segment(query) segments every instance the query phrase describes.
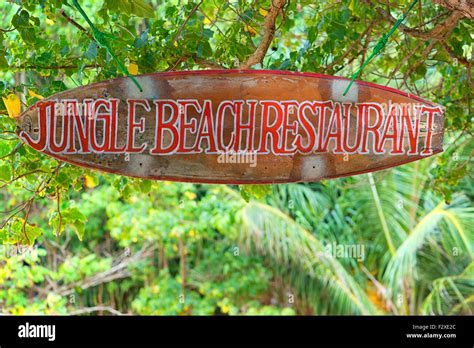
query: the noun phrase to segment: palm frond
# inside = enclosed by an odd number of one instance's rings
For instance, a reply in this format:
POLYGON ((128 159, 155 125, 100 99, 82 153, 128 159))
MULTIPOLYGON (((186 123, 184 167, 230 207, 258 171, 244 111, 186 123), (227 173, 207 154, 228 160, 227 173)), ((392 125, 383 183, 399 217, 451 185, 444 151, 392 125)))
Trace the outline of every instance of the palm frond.
MULTIPOLYGON (((389 285, 391 289, 401 289, 403 279, 407 277, 412 278, 416 277, 416 271, 417 253, 430 237, 435 234, 439 237, 440 233, 450 233, 455 238, 454 232, 458 236, 462 235, 467 244, 464 247, 468 255, 471 248, 470 243, 465 236, 465 229, 462 227, 474 218, 474 209, 467 206, 468 202, 464 199, 458 198, 454 203, 448 206, 443 201, 421 218, 413 230, 403 243, 397 250, 396 254, 392 257, 384 273, 384 278, 389 285), (444 225, 440 222, 444 219, 444 225), (447 229, 442 228, 447 225, 447 229)), ((464 246, 458 245, 462 248, 464 246)))
POLYGON ((437 315, 448 314, 452 315, 455 314, 474 314, 474 261, 460 274, 436 279, 433 283, 432 290, 424 300, 422 308, 423 314, 437 315))
POLYGON ((312 280, 301 284, 300 290, 306 293, 306 298, 319 299, 320 303, 312 303, 313 307, 316 311, 320 311, 322 301, 326 301, 326 305, 332 306, 332 313, 351 314, 357 313, 366 314, 375 314, 377 311, 366 294, 355 280, 335 257, 327 253, 323 243, 308 231, 303 228, 287 215, 275 208, 268 205, 256 202, 252 202, 243 208, 240 213, 241 227, 241 239, 248 249, 256 250, 279 265, 284 265, 290 269, 294 279, 298 276, 301 280, 307 276, 312 280))

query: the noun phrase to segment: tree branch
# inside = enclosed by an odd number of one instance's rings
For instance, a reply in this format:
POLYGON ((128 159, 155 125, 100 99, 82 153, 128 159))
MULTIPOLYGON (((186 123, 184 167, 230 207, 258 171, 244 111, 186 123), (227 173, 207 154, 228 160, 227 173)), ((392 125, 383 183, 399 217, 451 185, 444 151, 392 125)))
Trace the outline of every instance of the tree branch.
POLYGON ((286 0, 272 0, 272 4, 271 8, 266 17, 263 28, 264 30, 261 42, 253 54, 249 57, 247 61, 240 66, 241 69, 247 69, 254 65, 259 63, 262 64, 263 60, 274 37, 275 33, 275 26, 276 20, 278 16, 282 11, 287 2, 286 0))
POLYGON ((444 42, 442 42, 442 46, 445 50, 450 56, 453 60, 456 60, 465 66, 469 69, 471 68, 471 63, 465 58, 461 56, 457 56, 454 51, 450 48, 448 44, 444 42))
POLYGON ((470 0, 433 0, 433 2, 440 5, 441 6, 451 10, 460 12, 463 16, 469 19, 473 20, 474 18, 474 1, 470 0))

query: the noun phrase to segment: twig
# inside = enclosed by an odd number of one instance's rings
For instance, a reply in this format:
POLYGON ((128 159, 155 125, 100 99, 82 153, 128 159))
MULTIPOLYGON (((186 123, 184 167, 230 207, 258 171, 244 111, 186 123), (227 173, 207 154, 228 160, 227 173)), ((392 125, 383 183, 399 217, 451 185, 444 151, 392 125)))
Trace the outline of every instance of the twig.
POLYGON ((83 32, 92 40, 93 40, 93 38, 91 34, 82 26, 81 25, 66 14, 62 8, 59 12, 68 22, 72 24, 77 28, 83 32))
POLYGON ((174 38, 173 37, 173 42, 176 42, 182 31, 186 25, 190 18, 199 8, 203 2, 205 0, 201 0, 192 10, 186 18, 178 30, 174 38))
POLYGON ((416 46, 414 49, 410 50, 408 55, 407 55, 399 62, 395 68, 389 75, 387 85, 392 80, 395 75, 404 64, 412 57, 414 53, 416 53, 418 49, 424 42, 422 41, 420 41, 416 46))
POLYGON ((4 33, 8 32, 11 32, 15 30, 17 28, 11 27, 13 28, 5 29, 0 28, 0 32, 6 32, 4 33))
POLYGON ((61 230, 62 222, 62 217, 60 207, 60 193, 58 188, 56 188, 57 207, 58 219, 58 225, 56 231, 56 237, 60 237, 59 236, 61 230))
MULTIPOLYGON (((63 286, 55 292, 62 296, 67 296, 74 293, 76 288, 79 287, 84 290, 98 285, 120 279, 126 278, 130 276, 129 265, 149 256, 154 249, 148 245, 145 245, 139 252, 135 253, 131 256, 124 259, 120 262, 109 269, 82 280, 79 282, 74 282, 63 286)), ((49 288, 43 288, 38 290, 41 293, 46 294, 52 290, 49 288)))
POLYGON ((18 152, 21 147, 22 147, 24 143, 20 142, 11 152, 1 157, 0 156, 0 160, 1 160, 7 157, 12 156, 17 152, 18 152))
POLYGON ((180 265, 180 271, 181 281, 182 293, 184 296, 185 292, 187 280, 186 275, 186 249, 184 244, 182 238, 179 238, 178 242, 179 242, 180 265))
POLYGON ((185 61, 189 57, 183 56, 181 57, 179 57, 179 58, 174 64, 169 66, 165 71, 171 71, 175 70, 178 65, 185 61))
POLYGON ((207 15, 202 9, 199 9, 200 12, 210 21, 211 27, 212 27, 216 28, 223 37, 227 38, 227 35, 221 30, 217 24, 218 19, 217 18, 214 20, 207 15))
POLYGON ((223 69, 223 67, 217 63, 216 63, 212 61, 200 58, 199 59, 196 55, 192 57, 194 58, 195 63, 203 67, 213 69, 223 69))
MULTIPOLYGON (((450 28, 454 28, 459 20, 462 16, 462 14, 455 11, 450 14, 443 22, 436 24, 434 28, 428 31, 423 31, 408 27, 404 24, 400 24, 398 29, 402 32, 410 36, 411 36, 427 40, 430 39, 434 39, 438 41, 446 40, 445 32, 449 30, 450 28)), ((385 18, 394 24, 398 20, 392 16, 389 11, 386 11, 380 8, 377 8, 377 11, 385 18)))
POLYGON ((58 164, 52 172, 41 181, 35 189, 31 197, 24 202, 18 205, 7 213, 14 212, 10 216, 0 223, 0 228, 2 228, 11 220, 17 215, 21 212, 24 212, 24 216, 22 224, 22 233, 23 233, 27 243, 29 244, 29 238, 26 232, 26 226, 28 222, 28 219, 32 205, 37 195, 48 185, 51 180, 58 172, 62 164, 58 164))
MULTIPOLYGON (((239 18, 240 20, 248 26, 251 26, 251 22, 246 18, 242 16, 239 12, 233 5, 229 0, 226 0, 226 4, 228 4, 228 8, 232 10, 239 18)), ((245 32, 247 37, 249 38, 249 44, 251 45, 253 49, 256 49, 256 47, 253 42, 251 36, 250 32, 247 29, 245 32)))
MULTIPOLYGON (((365 61, 368 47, 369 44, 372 31, 372 26, 370 26, 368 32, 367 30, 367 35, 362 51, 363 51, 361 59, 361 65, 365 61)), ((361 71, 359 75, 359 79, 363 79, 362 78, 363 71, 361 71)))
POLYGON ((198 55, 195 55, 191 56, 183 56, 179 57, 175 63, 166 69, 166 71, 171 71, 175 70, 178 65, 190 58, 193 59, 196 64, 202 67, 212 69, 223 69, 223 67, 217 63, 214 62, 209 60, 203 59, 196 56, 198 55))
POLYGON ((36 173, 48 173, 42 170, 38 169, 30 172, 24 173, 15 177, 9 181, 4 181, 0 179, 0 181, 4 183, 4 184, 1 185, 0 188, 1 189, 7 186, 17 180, 23 177, 36 173))

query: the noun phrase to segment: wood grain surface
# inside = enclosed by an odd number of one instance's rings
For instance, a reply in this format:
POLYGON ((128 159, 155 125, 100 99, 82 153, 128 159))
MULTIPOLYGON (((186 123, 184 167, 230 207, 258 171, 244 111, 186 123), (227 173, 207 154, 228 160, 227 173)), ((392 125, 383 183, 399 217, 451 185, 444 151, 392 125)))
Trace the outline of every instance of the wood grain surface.
POLYGON ((17 118, 17 133, 21 140, 39 151, 63 161, 85 167, 118 174, 149 179, 212 183, 277 183, 321 180, 369 172, 399 165, 433 155, 442 151, 444 125, 443 108, 415 96, 389 88, 359 81, 353 84, 347 95, 343 97, 343 92, 349 81, 342 78, 307 73, 255 70, 206 70, 148 74, 136 77, 144 91, 140 92, 129 78, 119 78, 73 89, 49 97, 32 106, 17 118))

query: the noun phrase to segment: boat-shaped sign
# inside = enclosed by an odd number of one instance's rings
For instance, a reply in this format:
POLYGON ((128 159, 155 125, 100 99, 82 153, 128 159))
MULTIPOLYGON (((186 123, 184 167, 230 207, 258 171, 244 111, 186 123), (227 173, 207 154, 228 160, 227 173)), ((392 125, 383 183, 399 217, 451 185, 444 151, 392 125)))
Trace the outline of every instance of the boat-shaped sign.
POLYGON ((131 79, 125 77, 93 84, 66 91, 42 100, 29 108, 17 118, 17 133, 21 140, 36 150, 72 164, 118 174, 149 179, 215 183, 271 183, 315 181, 369 172, 399 165, 433 155, 442 151, 444 125, 443 108, 413 95, 386 87, 364 82, 355 82, 344 96, 349 79, 306 73, 254 70, 160 72, 136 77, 144 92, 138 89, 131 79))

